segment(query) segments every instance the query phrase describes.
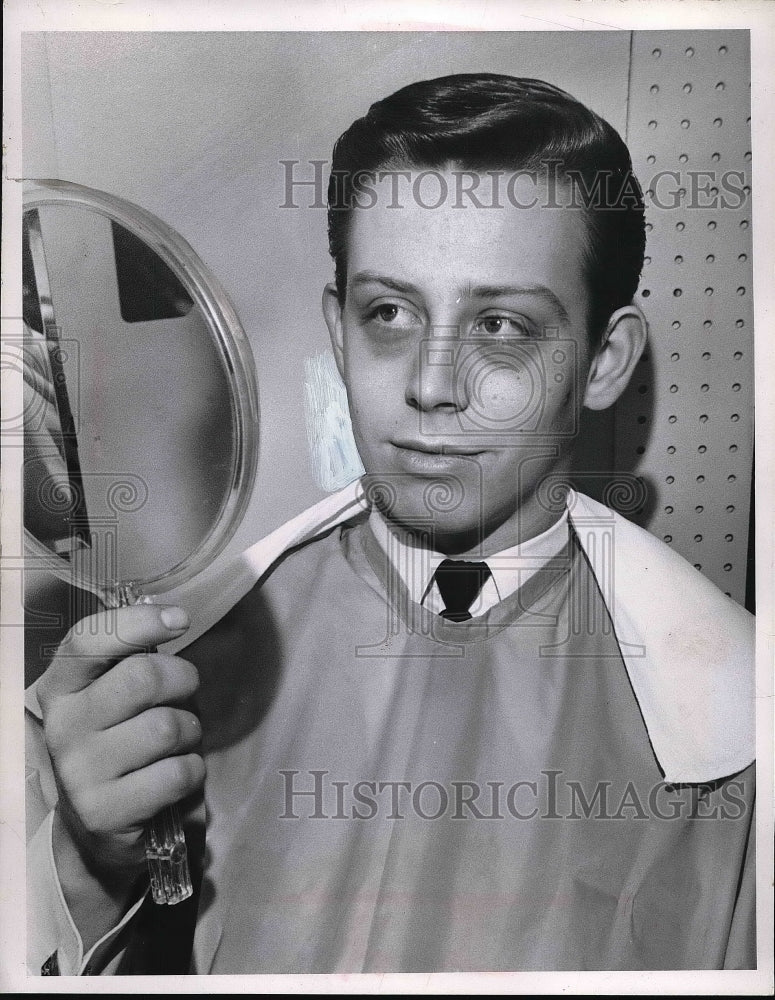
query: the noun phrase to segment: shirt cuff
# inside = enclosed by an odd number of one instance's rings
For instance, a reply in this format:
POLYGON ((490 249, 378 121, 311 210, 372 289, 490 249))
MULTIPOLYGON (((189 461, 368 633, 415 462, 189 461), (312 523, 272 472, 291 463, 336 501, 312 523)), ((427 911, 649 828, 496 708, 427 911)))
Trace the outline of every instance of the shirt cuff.
POLYGON ((119 962, 124 941, 120 934, 142 906, 145 893, 136 901, 120 921, 96 942, 84 956, 81 938, 66 904, 54 861, 52 832, 54 811, 51 811, 28 844, 27 855, 28 969, 29 975, 78 975, 111 974, 119 962))

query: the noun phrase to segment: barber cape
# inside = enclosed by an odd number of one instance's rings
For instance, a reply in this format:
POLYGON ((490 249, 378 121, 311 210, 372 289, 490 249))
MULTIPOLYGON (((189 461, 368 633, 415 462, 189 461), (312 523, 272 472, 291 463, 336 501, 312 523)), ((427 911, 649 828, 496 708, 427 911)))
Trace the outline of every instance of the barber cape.
MULTIPOLYGON (((570 491, 567 500, 571 526, 603 597, 657 765, 667 783, 678 785, 706 783, 736 774, 750 765, 754 757, 753 618, 659 540, 606 507, 581 494, 570 491)), ((331 534, 333 528, 364 518, 370 504, 359 481, 297 516, 222 568, 217 567, 163 597, 164 604, 180 604, 190 615, 192 625, 182 638, 162 647, 167 653, 183 650, 217 624, 261 580, 275 570, 284 553, 331 534)), ((109 955, 122 946, 119 926, 85 956, 65 908, 50 856, 50 821, 57 794, 39 726, 33 725, 28 754, 28 834, 36 831, 27 853, 32 876, 28 908, 34 920, 30 952, 33 975, 57 948, 62 975, 85 969, 117 971, 109 955)), ((173 971, 185 971, 197 912, 194 900, 176 907, 144 907, 150 926, 135 932, 135 938, 160 949, 157 963, 145 956, 136 971, 173 971), (176 939, 180 944, 180 960, 172 959, 176 939)), ((207 832, 212 856, 237 821, 230 807, 220 817, 221 827, 207 832)), ((219 932, 221 917, 211 913, 200 929, 204 948, 219 932)), ((195 840, 189 840, 190 856, 198 868, 203 855, 201 823, 195 840)), ((34 686, 26 693, 29 714, 40 718, 34 686)), ((139 902, 121 923, 131 920, 139 902)), ((231 803, 239 812, 241 798, 231 803)), ((201 802, 195 809, 202 820, 201 802)))
MULTIPOLYGON (((696 783, 716 780, 746 768, 755 757, 754 706, 754 618, 668 546, 605 506, 580 493, 569 490, 567 501, 570 519, 605 600, 628 674, 644 720, 654 753, 667 783, 696 783)), ((175 653, 205 633, 245 595, 285 551, 317 537, 368 509, 369 502, 358 480, 297 516, 245 551, 236 561, 164 596, 165 603, 180 603, 191 615, 192 626, 182 638, 162 648, 175 653)))

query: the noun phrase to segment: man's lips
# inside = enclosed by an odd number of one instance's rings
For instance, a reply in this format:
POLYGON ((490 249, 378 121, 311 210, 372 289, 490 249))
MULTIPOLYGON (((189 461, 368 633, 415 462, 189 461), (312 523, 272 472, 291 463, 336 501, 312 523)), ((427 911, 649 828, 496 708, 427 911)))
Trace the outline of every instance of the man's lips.
POLYGON ((473 456, 482 454, 485 449, 481 447, 467 446, 449 442, 431 442, 427 440, 403 440, 392 442, 393 446, 401 450, 439 456, 473 456))

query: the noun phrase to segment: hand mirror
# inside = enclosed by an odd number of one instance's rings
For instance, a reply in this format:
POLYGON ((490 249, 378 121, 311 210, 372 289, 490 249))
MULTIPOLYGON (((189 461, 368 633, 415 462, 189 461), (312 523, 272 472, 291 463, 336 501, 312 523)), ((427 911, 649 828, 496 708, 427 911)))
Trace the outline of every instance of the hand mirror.
MULTIPOLYGON (((24 501, 25 541, 35 562, 72 585, 95 593, 107 607, 117 607, 172 590, 206 568, 229 541, 240 521, 252 491, 257 455, 258 408, 254 365, 247 338, 223 290, 185 240, 147 211, 110 195, 70 183, 46 180, 29 183, 25 188, 23 218, 24 414, 25 418, 24 501)), ((174 807, 149 824, 145 841, 155 901, 174 904, 191 894, 182 834, 174 807)))

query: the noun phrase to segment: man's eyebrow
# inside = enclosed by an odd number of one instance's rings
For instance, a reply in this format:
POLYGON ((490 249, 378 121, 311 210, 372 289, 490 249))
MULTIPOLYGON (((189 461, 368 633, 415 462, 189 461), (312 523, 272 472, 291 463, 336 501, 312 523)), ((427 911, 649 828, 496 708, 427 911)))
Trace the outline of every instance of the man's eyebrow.
POLYGON ((395 291, 406 293, 418 293, 417 286, 407 282, 402 282, 396 279, 369 270, 365 270, 355 273, 350 281, 353 286, 365 284, 378 283, 395 291))
POLYGON ((467 297, 474 298, 494 299, 504 297, 528 297, 537 298, 541 300, 554 311, 562 323, 569 323, 569 317, 567 311, 560 300, 554 292, 546 286, 537 284, 529 285, 488 285, 470 286, 466 291, 467 297))

